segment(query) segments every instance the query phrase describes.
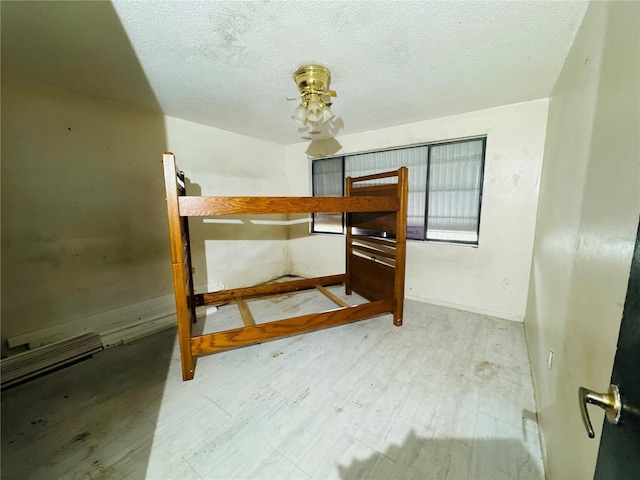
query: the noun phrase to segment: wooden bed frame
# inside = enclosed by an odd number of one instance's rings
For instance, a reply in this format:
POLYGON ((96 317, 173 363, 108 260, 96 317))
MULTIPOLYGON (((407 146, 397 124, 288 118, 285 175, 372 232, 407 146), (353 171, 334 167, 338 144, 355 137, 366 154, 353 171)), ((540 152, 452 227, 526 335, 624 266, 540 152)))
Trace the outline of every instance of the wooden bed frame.
POLYGON ((406 248, 407 184, 407 170, 405 166, 396 171, 346 179, 346 197, 235 197, 187 196, 183 172, 178 170, 173 153, 165 153, 163 158, 172 266, 183 380, 191 380, 194 375, 194 357, 215 352, 357 321, 384 313, 392 313, 395 326, 402 326, 406 248), (194 295, 188 220, 189 216, 196 216, 308 213, 318 212, 346 212, 346 273, 194 295), (317 289, 337 304, 337 309, 265 323, 256 324, 246 303, 247 299, 294 292, 307 289, 317 289), (218 305, 230 302, 237 303, 245 327, 196 336, 192 336, 192 325, 196 320, 196 306, 218 305), (325 287, 344 283, 347 295, 355 292, 370 301, 356 306, 350 306, 330 292, 325 287))

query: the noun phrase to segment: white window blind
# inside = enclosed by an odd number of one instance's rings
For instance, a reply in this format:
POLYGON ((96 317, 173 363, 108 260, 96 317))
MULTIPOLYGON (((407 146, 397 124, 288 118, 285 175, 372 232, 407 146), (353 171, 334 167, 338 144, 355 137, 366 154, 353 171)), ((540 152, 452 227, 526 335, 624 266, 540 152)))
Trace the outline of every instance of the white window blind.
MULTIPOLYGON (((394 170, 404 165, 408 168, 409 190, 407 224, 407 238, 424 240, 425 227, 426 182, 427 174, 427 162, 429 151, 429 146, 417 147, 345 156, 345 177, 355 177, 394 170)), ((390 182, 390 178, 376 181, 377 183, 390 182)))
MULTIPOLYGON (((403 166, 408 167, 409 187, 407 224, 407 239, 478 244, 479 233, 484 157, 486 138, 475 139, 358 154, 312 161, 313 194, 321 196, 344 196, 344 181, 346 177, 356 177, 393 170, 403 166)), ((342 214, 315 214, 312 231, 320 233, 344 233, 344 222, 342 214)), ((382 183, 392 181, 389 179, 378 179, 371 183, 382 183)))
POLYGON ((482 139, 473 141, 458 142, 431 147, 428 193, 428 221, 426 239, 478 243, 478 234, 484 143, 482 139))
MULTIPOLYGON (((313 196, 336 196, 340 197, 344 195, 344 180, 345 182, 343 158, 339 157, 337 158, 324 159, 321 161, 314 161, 312 165, 313 191, 313 196)), ((313 220, 312 231, 320 233, 344 233, 343 213, 317 213, 312 216, 313 220)))

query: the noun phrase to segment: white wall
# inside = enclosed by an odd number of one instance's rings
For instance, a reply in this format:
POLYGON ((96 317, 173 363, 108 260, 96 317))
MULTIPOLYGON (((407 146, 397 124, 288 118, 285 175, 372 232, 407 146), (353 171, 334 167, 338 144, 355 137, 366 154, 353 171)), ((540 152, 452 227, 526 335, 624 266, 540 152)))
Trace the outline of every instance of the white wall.
MULTIPOLYGON (((541 166, 544 147, 548 100, 543 99, 337 138, 343 148, 337 154, 343 154, 483 135, 487 135, 487 145, 479 247, 409 241, 407 251, 406 294, 409 298, 522 321, 525 312, 541 166)), ((293 273, 304 275, 319 275, 344 272, 344 238, 340 236, 305 235, 306 224, 291 229, 291 260, 293 273)), ((287 173, 290 195, 310 195, 310 161, 304 153, 309 144, 299 144, 286 147, 287 173)))
POLYGON ((160 296, 171 291, 170 265, 166 261, 168 251, 163 205, 162 174, 159 163, 161 150, 166 148, 164 125, 161 116, 110 104, 91 97, 2 77, 2 335, 6 337, 47 328, 98 312, 160 296))
MULTIPOLYGON (((99 100, 89 96, 4 77, 2 81, 2 336, 32 339, 43 335, 52 341, 89 330, 112 329, 111 320, 124 327, 146 315, 166 315, 172 308, 172 285, 161 159, 163 152, 172 149, 192 182, 200 186, 203 194, 281 194, 284 163, 281 146, 99 100), (115 309, 114 315, 97 315, 115 309)), ((287 272, 285 253, 286 228, 282 226, 222 225, 200 224, 193 229, 194 252, 201 263, 196 265, 196 284, 249 285, 287 272), (206 244, 207 266, 204 262, 205 234, 210 237, 206 244), (229 237, 240 239, 231 243, 229 237)))
MULTIPOLYGON (((178 165, 186 174, 188 195, 279 196, 285 195, 284 186, 285 165, 283 146, 173 118, 166 116, 167 148, 176 155, 178 165)), ((233 288, 256 284, 288 273, 286 216, 281 215, 259 216, 226 216, 223 221, 236 223, 210 223, 216 219, 190 218, 190 230, 195 268, 194 283, 198 289, 233 288), (251 222, 264 221, 273 222, 269 224, 257 224, 251 222)))
POLYGON ((596 439, 588 438, 579 413, 578 386, 606 392, 610 379, 640 211, 640 150, 638 139, 640 128, 640 41, 638 27, 640 4, 633 2, 591 2, 551 97, 529 295, 525 324, 538 407, 538 415, 546 459, 546 472, 549 479, 593 478, 603 416, 597 409, 590 409, 596 439), (553 365, 549 370, 548 359, 551 349, 554 353, 553 365))

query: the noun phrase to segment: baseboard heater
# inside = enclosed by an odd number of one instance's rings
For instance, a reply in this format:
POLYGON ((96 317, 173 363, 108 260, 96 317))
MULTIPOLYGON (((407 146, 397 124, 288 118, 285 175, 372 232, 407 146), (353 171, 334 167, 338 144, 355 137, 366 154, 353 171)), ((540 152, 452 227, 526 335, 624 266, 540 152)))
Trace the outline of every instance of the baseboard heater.
POLYGON ((1 386, 4 388, 27 379, 83 358, 103 349, 100 336, 96 333, 88 333, 77 337, 64 340, 30 350, 4 359, 0 360, 1 386))

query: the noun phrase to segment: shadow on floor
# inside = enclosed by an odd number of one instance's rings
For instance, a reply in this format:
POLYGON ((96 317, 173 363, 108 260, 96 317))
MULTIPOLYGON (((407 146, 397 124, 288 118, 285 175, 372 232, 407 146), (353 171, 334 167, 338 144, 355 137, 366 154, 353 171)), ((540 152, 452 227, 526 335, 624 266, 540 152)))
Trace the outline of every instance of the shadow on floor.
POLYGON ((175 329, 170 329, 129 344, 121 345, 98 353, 94 357, 11 389, 3 393, 1 407, 2 479, 89 478, 144 478, 155 432, 158 414, 164 397, 166 380, 175 343, 175 329))
POLYGON ((424 438, 418 436, 412 430, 400 445, 393 445, 383 452, 361 460, 355 460, 347 466, 338 465, 340 479, 429 479, 440 480, 449 479, 453 480, 466 479, 544 479, 542 468, 541 459, 532 457, 521 442, 515 439, 470 439, 424 438))

